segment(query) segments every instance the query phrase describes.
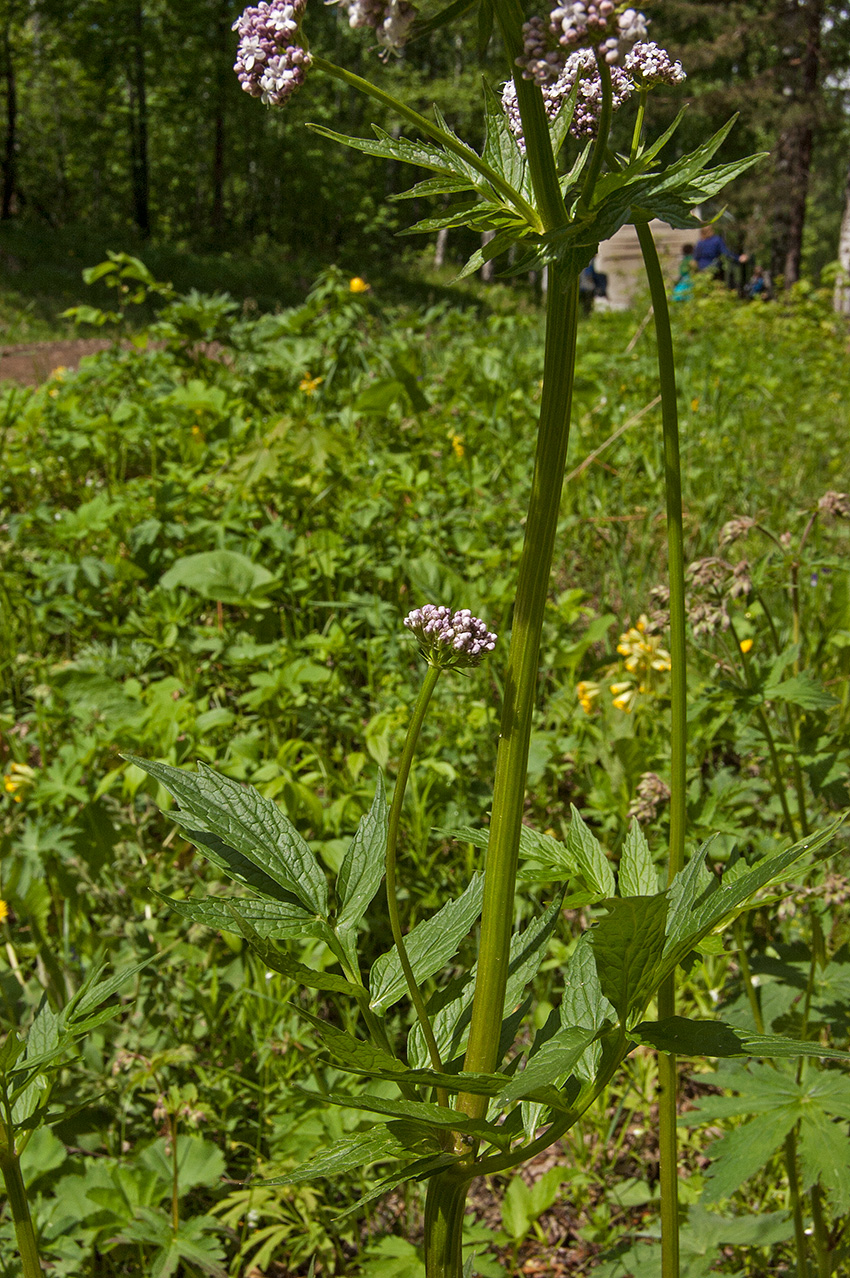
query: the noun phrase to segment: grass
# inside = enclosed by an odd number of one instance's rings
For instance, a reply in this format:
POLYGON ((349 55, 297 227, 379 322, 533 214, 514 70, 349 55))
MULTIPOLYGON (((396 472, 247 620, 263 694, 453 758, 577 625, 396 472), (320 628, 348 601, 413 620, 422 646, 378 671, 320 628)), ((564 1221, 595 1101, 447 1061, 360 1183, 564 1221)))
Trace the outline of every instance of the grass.
MULTIPOLYGON (((41 1233, 57 1275, 148 1274, 172 1205, 164 1127, 176 1123, 189 1168, 178 1187, 181 1221, 223 1220, 230 1232, 213 1242, 232 1274, 303 1272, 314 1254, 323 1273, 418 1275, 419 1191, 335 1220, 374 1180, 355 1172, 308 1188, 241 1186, 251 1171, 275 1176, 359 1125, 351 1111, 325 1110, 299 1091, 356 1087, 328 1062, 296 1008, 305 997, 232 935, 183 922, 160 898, 223 891, 220 873, 201 862, 172 819, 166 793, 121 756, 129 752, 187 767, 200 758, 280 803, 330 872, 336 869, 382 771, 392 779, 419 670, 400 618, 426 600, 469 606, 505 637, 520 542, 541 363, 541 315, 506 288, 447 306, 443 276, 402 304, 403 283, 374 275, 370 294, 352 294, 347 271, 324 273, 309 295, 286 268, 152 255, 167 277, 232 288, 236 303, 179 298, 130 349, 108 351, 32 392, 5 387, 0 404, 3 459, 0 657, 3 793, 0 897, 9 904, 0 977, 4 1027, 27 1022, 55 971, 76 985, 102 944, 117 964, 152 956, 116 1027, 100 1027, 60 1079, 57 1126, 32 1144, 41 1233), (218 341, 223 359, 198 353, 198 335, 218 341), (268 309, 240 305, 262 284, 268 309)), ((691 636, 690 840, 715 834, 714 863, 769 851, 782 835, 781 788, 796 820, 795 759, 810 822, 848 806, 848 522, 821 513, 800 542, 824 490, 846 488, 846 334, 819 295, 802 288, 782 306, 745 306, 709 288, 677 313, 688 557, 724 559, 716 586, 692 586, 691 611, 710 605, 732 622, 691 636), (759 690, 786 684, 766 712, 789 776, 778 787, 757 713, 759 690), (734 516, 758 521, 741 541, 718 540, 734 516), (752 588, 730 596, 734 568, 752 588)), ((640 786, 667 768, 667 691, 658 585, 664 568, 660 435, 652 332, 635 339, 640 312, 594 316, 582 326, 570 470, 544 640, 540 708, 532 744, 527 822, 561 837, 573 802, 616 860, 635 805, 659 860, 667 837, 663 793, 650 803, 640 786)), ((570 1145, 563 1184, 478 1203, 482 1272, 499 1276, 530 1260, 619 1274, 611 1248, 627 1253, 654 1214, 653 1057, 641 1052, 570 1145)), ((403 911, 409 924, 464 888, 481 854, 446 829, 486 825, 500 686, 499 656, 467 680, 439 685, 403 817, 403 911)), ((767 904, 745 922, 767 1026, 792 1024, 817 909, 827 960, 816 1001, 821 1034, 846 1041, 840 992, 847 977, 846 857, 786 889, 782 918, 767 904)), ((770 1152, 707 1222, 698 1201, 712 1177, 697 1124, 683 1135, 683 1193, 698 1272, 779 1273, 791 1254, 779 1219, 746 1237, 738 1218, 785 1208, 784 1172, 770 1152)), ((735 953, 709 946, 686 975, 682 1008, 754 1028, 735 953)), ((25 260, 20 296, 49 311, 81 300, 74 273, 103 254, 68 245, 68 262, 25 260)), ((534 987, 543 1011, 561 1000, 560 970, 588 916, 568 913, 534 987)), ((389 925, 380 898, 363 941, 372 958, 390 946, 389 925)), ((739 1085, 740 1076, 709 1073, 689 1084, 690 1100, 739 1085)), ((529 885, 517 899, 524 919, 548 903, 545 886, 529 885)), ((346 1010, 325 997, 303 1005, 351 1029, 346 1010)), ((321 967, 328 956, 309 939, 294 946, 301 962, 321 967)))

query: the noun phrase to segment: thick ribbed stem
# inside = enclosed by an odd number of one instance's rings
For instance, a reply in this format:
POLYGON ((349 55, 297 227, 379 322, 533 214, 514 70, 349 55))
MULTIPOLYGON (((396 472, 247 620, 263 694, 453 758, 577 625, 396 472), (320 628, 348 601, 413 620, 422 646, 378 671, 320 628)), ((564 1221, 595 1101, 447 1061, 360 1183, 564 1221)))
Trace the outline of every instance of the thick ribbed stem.
MULTIPOLYGON (((0 1156, 0 1167, 5 1185, 15 1230, 16 1239, 24 1278, 43 1278, 36 1237, 21 1170, 19 1157, 14 1151, 0 1156)), ((0 1142, 4 1139, 0 1134, 0 1142)))
POLYGON ((462 1256, 462 1232, 468 1183, 456 1178, 452 1172, 445 1172, 429 1179, 426 1200, 424 1229, 426 1278, 462 1278, 463 1267, 462 1256))
MULTIPOLYGON (((687 703, 683 516, 675 366, 665 281, 649 224, 636 225, 650 288, 656 332, 664 446, 670 607, 671 699, 671 782, 668 884, 683 867, 686 811, 687 703)), ((659 1131, 662 1243, 662 1278, 679 1278, 678 1170, 677 1141, 677 1072, 675 1055, 659 1055, 659 1131)), ((675 1015, 675 977, 672 973, 663 983, 658 992, 658 1014, 660 1020, 675 1015)))
MULTIPOLYGON (((512 927, 519 840, 525 794, 529 744, 538 683, 540 642, 561 499, 569 433, 578 309, 578 279, 565 280, 560 269, 555 268, 549 294, 543 389, 536 459, 524 543, 520 563, 504 695, 487 858, 477 980, 465 1070, 489 1073, 495 1068, 503 1014, 512 927)), ((484 1115, 487 1097, 466 1094, 459 1097, 458 1106, 470 1115, 484 1115)))

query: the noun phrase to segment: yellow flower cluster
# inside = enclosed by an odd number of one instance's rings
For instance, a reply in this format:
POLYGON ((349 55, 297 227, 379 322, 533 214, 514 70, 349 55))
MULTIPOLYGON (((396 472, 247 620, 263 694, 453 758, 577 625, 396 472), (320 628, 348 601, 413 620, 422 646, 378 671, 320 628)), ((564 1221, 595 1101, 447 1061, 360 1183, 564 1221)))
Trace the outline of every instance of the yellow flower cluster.
POLYGON ((4 787, 7 794, 11 795, 15 802, 22 802, 26 789, 34 783, 35 777, 35 771, 28 765, 16 762, 12 762, 8 771, 4 778, 4 787))
POLYGON ((464 445, 462 437, 457 434, 453 434, 451 437, 451 445, 455 455, 459 460, 463 458, 465 451, 464 445))
MULTIPOLYGON (((659 689, 660 676, 671 670, 671 660, 669 652, 661 646, 661 637, 649 633, 649 623, 646 615, 641 615, 635 625, 619 636, 617 651, 623 659, 624 676, 609 685, 614 707, 626 713, 631 713, 641 694, 656 695, 659 689)), ((601 685, 588 681, 582 681, 577 686, 576 691, 582 710, 589 715, 601 691, 601 685)), ((617 667, 610 667, 611 674, 617 667)))
POLYGON ((320 376, 312 379, 308 373, 306 373, 299 384, 299 389, 307 395, 312 395, 325 378, 320 376))
POLYGON ((8 918, 9 910, 7 903, 0 897, 0 923, 4 922, 8 918))
POLYGON ((365 280, 360 277, 355 277, 350 280, 349 288, 351 293, 358 294, 366 293, 371 290, 371 286, 365 280))

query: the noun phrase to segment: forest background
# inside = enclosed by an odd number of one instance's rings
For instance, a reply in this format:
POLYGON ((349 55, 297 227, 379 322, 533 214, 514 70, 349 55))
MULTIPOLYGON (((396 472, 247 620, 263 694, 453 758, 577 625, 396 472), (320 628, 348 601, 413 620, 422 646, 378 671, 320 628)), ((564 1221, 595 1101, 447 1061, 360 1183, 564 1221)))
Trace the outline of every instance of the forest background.
MULTIPOLYGON (((101 259, 105 247, 136 251, 180 285, 200 284, 198 254, 217 256, 215 285, 253 296, 262 309, 303 297, 306 284, 331 260, 349 271, 390 273, 401 264, 407 243, 393 237, 411 210, 386 202, 403 181, 397 165, 352 153, 341 163, 332 143, 302 127, 307 120, 361 135, 375 116, 374 104, 317 75, 285 113, 257 110, 232 73, 235 43, 231 28, 240 0, 4 0, 0 4, 0 253, 8 285, 30 295, 78 300, 80 267, 101 259)), ((742 178, 730 193, 726 237, 788 283, 836 260, 850 153, 850 122, 844 105, 850 85, 850 6, 828 0, 755 0, 718 4, 703 0, 664 0, 663 40, 688 69, 688 82, 655 109, 674 114, 683 98, 692 105, 676 143, 684 152, 737 110, 741 116, 723 158, 770 150, 771 159, 742 178)), ((310 15, 311 36, 332 60, 373 76, 420 110, 435 100, 454 127, 475 145, 480 76, 502 77, 502 53, 495 40, 482 55, 474 12, 463 34, 448 40, 440 29, 382 65, 336 7, 316 5, 310 15)), ((454 232, 448 256, 462 260, 468 231, 454 232)), ((376 119, 392 132, 395 121, 376 119)))

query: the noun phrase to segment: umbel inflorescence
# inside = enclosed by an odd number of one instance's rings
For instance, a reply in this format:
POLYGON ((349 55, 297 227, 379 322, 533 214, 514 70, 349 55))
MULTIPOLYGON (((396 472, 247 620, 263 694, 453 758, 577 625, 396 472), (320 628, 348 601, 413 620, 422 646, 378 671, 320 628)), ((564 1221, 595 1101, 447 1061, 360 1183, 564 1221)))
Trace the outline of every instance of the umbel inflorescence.
MULTIPOLYGON (((602 54, 589 46, 581 47, 565 56, 560 48, 546 50, 545 43, 536 45, 539 56, 532 58, 529 53, 516 61, 523 69, 523 78, 533 78, 540 86, 548 118, 553 120, 574 88, 576 80, 580 80, 575 110, 569 131, 574 138, 582 139, 595 136, 602 108, 603 90, 597 59, 602 54)), ((653 42, 638 41, 623 60, 623 65, 610 65, 613 110, 617 110, 635 90, 661 85, 677 86, 687 78, 680 62, 674 61, 666 51, 653 42)), ((524 151, 522 127, 514 82, 510 79, 504 87, 502 101, 511 128, 524 151)))
POLYGON ((260 0, 259 4, 248 7, 232 26, 240 36, 236 63, 234 68, 244 91, 270 105, 283 105, 301 85, 312 58, 301 42, 300 26, 307 0, 260 0))
POLYGON ((449 607, 427 604, 410 612, 403 622, 418 640, 422 654, 430 665, 444 669, 468 668, 478 665, 495 647, 497 636, 487 630, 486 624, 467 609, 452 611, 449 607))

